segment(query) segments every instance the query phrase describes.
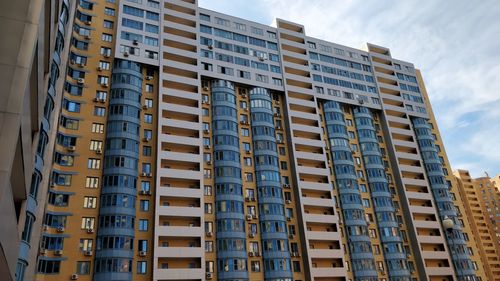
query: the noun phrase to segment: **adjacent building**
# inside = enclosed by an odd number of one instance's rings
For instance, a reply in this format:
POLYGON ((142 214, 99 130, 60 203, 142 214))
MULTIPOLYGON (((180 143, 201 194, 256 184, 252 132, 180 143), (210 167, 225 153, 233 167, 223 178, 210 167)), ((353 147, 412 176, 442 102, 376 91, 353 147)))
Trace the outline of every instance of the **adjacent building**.
MULTIPOLYGON (((50 19, 40 34, 48 30, 55 43, 44 45, 45 81, 36 100, 46 105, 37 119, 31 116, 31 132, 26 135, 27 148, 38 149, 36 153, 18 147, 25 142, 3 133, 13 140, 7 155, 26 152, 26 160, 5 166, 10 195, 25 190, 12 200, 9 220, 15 220, 14 209, 22 219, 18 225, 32 229, 30 236, 23 233, 19 254, 8 242, 22 236, 3 231, 0 238, 12 279, 17 256, 17 280, 281 280, 366 280, 494 280, 495 272, 488 265, 489 250, 480 250, 472 217, 462 215, 470 209, 462 197, 460 183, 454 181, 420 72, 410 63, 393 58, 389 49, 369 43, 362 51, 307 36, 303 25, 279 19, 271 27, 198 7, 197 0, 84 0, 47 2, 42 15, 50 19), (21 172, 19 164, 34 163, 21 178, 11 174, 21 172)), ((25 121, 22 110, 15 117, 25 121)), ((5 130, 24 132, 17 127, 5 130)))
POLYGON ((500 254, 498 226, 500 222, 500 216, 498 207, 500 196, 495 180, 488 176, 475 179, 472 179, 468 171, 464 170, 457 170, 455 173, 455 179, 461 199, 464 203, 466 210, 465 214, 471 223, 472 233, 476 242, 476 247, 473 249, 480 252, 483 266, 489 280, 500 280, 500 254))
POLYGON ((61 94, 66 66, 67 48, 71 36, 72 18, 76 4, 71 1, 1 1, 0 6, 0 21, 4 40, 0 44, 0 79, 1 83, 0 106, 0 140, 1 146, 0 197, 0 220, 2 224, 0 235, 0 273, 2 280, 32 280, 34 275, 24 274, 30 266, 33 274, 38 253, 38 241, 43 220, 46 197, 52 162, 53 147, 59 114, 61 94))

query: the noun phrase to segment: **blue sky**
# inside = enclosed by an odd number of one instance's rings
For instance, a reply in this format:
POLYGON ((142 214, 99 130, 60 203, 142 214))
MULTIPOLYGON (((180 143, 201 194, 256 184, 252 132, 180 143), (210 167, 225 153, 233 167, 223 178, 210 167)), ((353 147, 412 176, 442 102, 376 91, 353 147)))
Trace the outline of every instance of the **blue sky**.
POLYGON ((500 2, 496 0, 474 1, 461 0, 431 1, 411 0, 407 1, 387 0, 383 1, 353 0, 349 1, 341 0, 198 0, 201 7, 270 25, 276 17, 303 24, 307 35, 353 47, 361 48, 368 42, 391 48, 392 57, 414 63, 415 67, 421 69, 451 164, 453 169, 469 169, 474 177, 483 176, 485 171, 491 176, 500 173, 500 2))

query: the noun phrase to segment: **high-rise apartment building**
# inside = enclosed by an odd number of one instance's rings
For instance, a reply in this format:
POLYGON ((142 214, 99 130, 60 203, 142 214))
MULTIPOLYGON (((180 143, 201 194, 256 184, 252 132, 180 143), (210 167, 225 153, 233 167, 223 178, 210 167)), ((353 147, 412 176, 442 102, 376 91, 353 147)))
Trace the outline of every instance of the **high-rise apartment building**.
MULTIPOLYGON (((0 280, 23 280, 28 266, 35 268, 38 251, 38 241, 42 224, 51 164, 62 89, 66 65, 67 49, 71 32, 73 10, 77 4, 72 1, 39 1, 18 0, 0 2, 0 19, 2 40, 0 44, 0 156, 0 219, 2 226, 0 233, 0 280)), ((27 280, 33 280, 33 274, 27 280)))
POLYGON ((480 253, 475 251, 470 226, 459 217, 465 205, 450 193, 455 186, 420 73, 409 63, 393 58, 389 49, 371 44, 360 50, 306 36, 304 26, 277 18, 275 28, 198 7, 196 0, 79 0, 73 14, 70 44, 65 51, 69 61, 66 69, 59 70, 65 80, 55 138, 52 169, 43 199, 46 203, 39 249, 33 244, 30 250, 38 252, 37 262, 27 262, 24 280, 264 280, 268 281, 325 280, 488 280, 482 266, 480 253))
POLYGON ((475 250, 480 252, 483 266, 489 280, 500 280, 500 254, 498 226, 500 222, 500 213, 498 209, 498 205, 500 201, 500 193, 497 188, 495 181, 487 176, 475 179, 472 179, 468 171, 464 170, 457 170, 454 174, 461 199, 464 203, 466 210, 465 214, 471 223, 472 233, 477 244, 475 250))

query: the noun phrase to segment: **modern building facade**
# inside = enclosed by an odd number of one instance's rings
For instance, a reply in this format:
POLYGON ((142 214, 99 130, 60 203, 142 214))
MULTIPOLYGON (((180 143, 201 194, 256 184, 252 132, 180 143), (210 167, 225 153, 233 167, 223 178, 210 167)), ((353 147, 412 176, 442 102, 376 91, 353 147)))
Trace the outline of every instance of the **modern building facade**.
POLYGON ((0 209, 2 228, 0 235, 0 274, 2 280, 14 280, 33 279, 33 274, 29 277, 24 275, 28 267, 35 268, 38 254, 38 245, 42 223, 53 153, 52 148, 54 143, 60 106, 61 93, 64 80, 61 74, 66 69, 67 51, 71 31, 73 10, 76 5, 70 1, 21 1, 1 1, 0 6, 0 21, 4 40, 0 44, 1 85, 0 104, 0 126, 1 158, 0 209))
POLYGON ((277 18, 273 27, 199 8, 196 0, 81 0, 76 3, 58 2, 69 13, 61 28, 67 30, 66 63, 62 63, 59 100, 61 114, 52 129, 50 177, 40 182, 43 192, 38 202, 45 202, 43 219, 36 220, 41 231, 40 243, 32 242, 27 252, 36 252, 37 260, 20 257, 24 275, 18 274, 18 280, 340 280, 488 280, 480 254, 475 248, 472 231, 468 223, 462 223, 460 215, 466 211, 463 203, 451 194, 456 189, 420 73, 409 63, 393 58, 387 48, 368 43, 364 51, 306 36, 304 26, 277 18))
POLYGON ((472 233, 477 243, 475 250, 480 252, 483 266, 489 280, 500 280, 500 254, 498 240, 498 226, 499 220, 498 207, 499 193, 495 183, 491 178, 487 177, 472 179, 468 171, 464 170, 457 170, 454 174, 461 199, 464 203, 466 210, 465 214, 472 223, 472 233))

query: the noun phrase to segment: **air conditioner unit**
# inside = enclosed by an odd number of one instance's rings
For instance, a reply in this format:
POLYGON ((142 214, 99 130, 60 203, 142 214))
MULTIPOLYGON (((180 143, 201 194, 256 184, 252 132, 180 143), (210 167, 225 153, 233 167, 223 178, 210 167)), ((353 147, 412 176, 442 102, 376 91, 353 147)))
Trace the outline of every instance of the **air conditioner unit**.
POLYGON ((84 251, 84 255, 87 256, 92 256, 93 254, 94 253, 90 250, 86 250, 88 251, 84 251))
POLYGON ((100 98, 99 101, 101 103, 105 103, 106 101, 106 99, 104 98, 100 98))
POLYGON ((246 150, 245 152, 246 154, 250 154, 252 152, 250 150, 246 150))
POLYGON ((212 279, 213 277, 213 273, 209 272, 207 272, 206 275, 206 279, 212 279))
POLYGON ((150 75, 146 76, 146 80, 152 80, 153 78, 153 76, 148 76, 150 75))
POLYGON ((209 160, 207 161, 206 162, 207 165, 211 165, 213 163, 209 160))
POLYGON ((254 238, 255 237, 255 233, 250 233, 249 236, 250 238, 254 238))
POLYGON ((150 140, 151 139, 146 137, 142 139, 144 143, 145 142, 149 142, 150 140))
POLYGON ((102 55, 106 58, 110 58, 110 54, 106 53, 102 55))
POLYGON ((258 257, 260 256, 260 252, 255 252, 255 256, 258 257))
POLYGON ((291 200, 286 200, 286 204, 291 204, 291 200))
POLYGON ((47 254, 47 250, 45 249, 40 249, 40 255, 46 255, 47 254))
POLYGON ((205 91, 209 91, 209 87, 208 86, 204 86, 203 89, 205 91))
POLYGON ((54 255, 61 256, 63 253, 63 251, 61 250, 55 250, 54 253, 54 255))
POLYGON ((57 228, 57 232, 64 232, 65 230, 66 229, 62 226, 60 226, 57 228))
POLYGON ((98 102, 99 100, 100 99, 96 97, 92 100, 95 102, 98 102))
POLYGON ((281 117, 281 114, 279 113, 274 113, 274 116, 277 117, 281 117))
POLYGON ((250 202, 250 197, 245 197, 245 201, 248 202, 250 202))
POLYGON ((78 84, 83 84, 85 82, 83 78, 78 78, 77 81, 78 84))
POLYGON ((296 257, 296 252, 292 252, 291 255, 292 257, 296 257))
POLYGON ((87 228, 86 230, 88 234, 90 234, 94 233, 94 229, 92 228, 87 228))
POLYGON ((277 143, 282 144, 283 144, 283 140, 282 139, 278 139, 277 142, 277 143))
POLYGON ((82 62, 81 62, 79 63, 78 64, 79 67, 83 67, 86 65, 82 62))
POLYGON ((147 173, 146 176, 147 177, 151 178, 152 177, 152 173, 147 173))
POLYGON ((254 256, 254 252, 249 252, 248 255, 249 257, 253 257, 254 256))
POLYGON ((91 38, 89 34, 88 34, 84 36, 86 39, 90 39, 91 38))
POLYGON ((104 82, 100 84, 102 85, 100 86, 104 87, 108 87, 108 83, 104 82))
POLYGON ((142 107, 145 111, 146 109, 147 111, 148 107, 147 105, 143 105, 142 107))
POLYGON ((211 145, 205 145, 205 147, 204 145, 205 149, 210 149, 211 147, 211 145))
POLYGON ((213 232, 206 232, 206 236, 208 237, 212 237, 213 236, 213 232))
POLYGON ((256 200, 256 198, 255 197, 251 197, 251 201, 255 202, 256 200))
MULTIPOLYGON (((52 182, 50 184, 50 188, 52 188, 56 187, 56 184, 52 182)), ((49 227, 45 225, 44 227, 48 227, 47 228, 49 227)), ((44 228, 45 232, 47 229, 44 228)))
POLYGON ((78 274, 72 274, 71 276, 71 280, 77 280, 79 278, 78 274))
POLYGON ((100 66, 98 66, 97 69, 97 71, 102 71, 102 67, 100 66))
POLYGON ((289 237, 290 239, 294 239, 295 237, 295 235, 294 234, 290 234, 289 237))
POLYGON ((77 149, 76 148, 75 146, 68 146, 67 149, 68 151, 73 152, 77 149))
POLYGON ((364 100, 362 99, 358 99, 358 103, 360 104, 364 104, 364 100))
POLYGON ((151 195, 151 192, 148 190, 141 190, 140 193, 142 195, 151 195))
POLYGON ((145 257, 147 254, 147 252, 145 251, 140 251, 139 254, 140 257, 145 257))
POLYGON ((89 20, 90 21, 85 21, 86 26, 87 25, 91 25, 92 22, 89 20))
POLYGON ((210 49, 213 49, 214 45, 213 47, 213 44, 210 44, 206 46, 210 49))
POLYGON ((101 155, 102 154, 102 150, 101 149, 97 149, 96 152, 96 154, 101 155))
POLYGON ((290 188, 290 185, 286 183, 282 185, 284 186, 282 187, 286 188, 290 188))
POLYGON ((206 134, 207 134, 211 131, 209 129, 205 129, 204 132, 206 134))
POLYGON ((247 214, 249 215, 246 215, 246 220, 250 221, 251 219, 252 221, 253 216, 251 214, 247 214))
POLYGON ((138 40, 133 40, 133 44, 136 45, 138 45, 139 41, 138 43, 138 40))
POLYGON ((130 52, 126 51, 122 54, 126 57, 130 56, 129 55, 129 53, 130 52))
POLYGON ((147 173, 143 173, 145 172, 141 173, 141 176, 144 177, 148 174, 147 173))
POLYGON ((287 221, 291 221, 291 217, 287 217, 287 221))

